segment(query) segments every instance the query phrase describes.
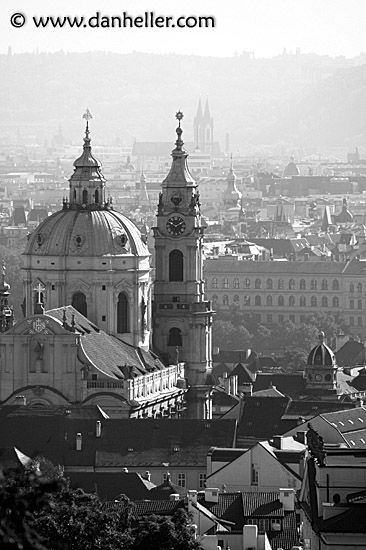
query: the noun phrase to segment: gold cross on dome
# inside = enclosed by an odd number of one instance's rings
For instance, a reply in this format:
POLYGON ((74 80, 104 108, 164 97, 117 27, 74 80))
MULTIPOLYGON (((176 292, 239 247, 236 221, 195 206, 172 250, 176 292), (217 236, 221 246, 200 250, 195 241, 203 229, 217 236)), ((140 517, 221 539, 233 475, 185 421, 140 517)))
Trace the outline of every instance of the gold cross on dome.
POLYGON ((82 118, 87 120, 88 121, 93 118, 88 108, 87 108, 85 113, 83 114, 82 118))

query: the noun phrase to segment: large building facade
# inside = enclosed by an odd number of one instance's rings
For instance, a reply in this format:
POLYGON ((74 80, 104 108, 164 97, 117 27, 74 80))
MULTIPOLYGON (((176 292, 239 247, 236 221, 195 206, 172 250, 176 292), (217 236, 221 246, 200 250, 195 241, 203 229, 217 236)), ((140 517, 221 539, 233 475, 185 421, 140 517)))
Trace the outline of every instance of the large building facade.
POLYGON ((337 318, 346 320, 355 335, 366 337, 366 261, 356 259, 342 262, 328 261, 273 261, 267 260, 249 261, 241 260, 240 255, 227 256, 205 259, 205 272, 207 296, 211 300, 216 311, 230 311, 234 309, 248 317, 254 317, 258 323, 269 326, 289 320, 295 323, 304 322, 307 316, 316 313, 329 313, 337 318))

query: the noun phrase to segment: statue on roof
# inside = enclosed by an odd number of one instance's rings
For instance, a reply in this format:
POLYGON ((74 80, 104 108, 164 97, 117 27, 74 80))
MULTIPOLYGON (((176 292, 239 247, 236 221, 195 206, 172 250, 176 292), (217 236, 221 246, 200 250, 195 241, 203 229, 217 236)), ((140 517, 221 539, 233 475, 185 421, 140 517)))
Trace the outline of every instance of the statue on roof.
POLYGON ((322 437, 313 427, 311 423, 308 423, 308 430, 306 434, 307 444, 308 449, 311 455, 315 460, 319 466, 325 466, 325 461, 326 453, 324 449, 324 441, 322 437))

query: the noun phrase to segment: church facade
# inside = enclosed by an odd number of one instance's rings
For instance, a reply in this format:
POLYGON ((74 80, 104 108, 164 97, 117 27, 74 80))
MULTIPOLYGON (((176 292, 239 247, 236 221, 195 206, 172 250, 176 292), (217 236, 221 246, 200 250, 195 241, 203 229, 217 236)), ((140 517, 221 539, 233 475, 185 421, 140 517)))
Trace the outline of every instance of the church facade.
POLYGON ((179 133, 171 171, 164 183, 158 210, 156 242, 158 268, 155 286, 156 328, 154 342, 157 353, 151 352, 152 322, 152 286, 149 249, 136 226, 127 218, 113 209, 112 199, 108 198, 100 163, 92 153, 89 128, 90 112, 85 113, 86 128, 82 155, 74 162, 74 172, 70 179, 69 197, 64 199, 62 209, 45 219, 30 236, 24 254, 24 288, 23 319, 0 334, 0 404, 13 404, 20 400, 39 405, 100 405, 125 416, 142 417, 181 416, 186 390, 186 377, 199 406, 190 404, 190 417, 209 418, 211 414, 209 381, 207 377, 211 367, 211 313, 209 303, 204 301, 202 269, 202 231, 197 186, 190 176, 186 163, 187 152, 183 151, 179 133), (160 314, 166 311, 160 304, 179 303, 183 306, 174 320, 160 314), (162 203, 169 204, 172 211, 163 208, 162 203), (184 281, 180 278, 184 268, 184 281))

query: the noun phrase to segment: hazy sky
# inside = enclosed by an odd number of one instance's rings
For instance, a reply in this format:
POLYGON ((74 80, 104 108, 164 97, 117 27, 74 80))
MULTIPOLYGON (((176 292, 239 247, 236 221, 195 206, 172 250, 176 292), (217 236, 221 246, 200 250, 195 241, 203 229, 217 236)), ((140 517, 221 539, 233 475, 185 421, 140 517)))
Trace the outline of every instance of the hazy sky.
POLYGON ((181 1, 165 0, 1 0, 0 31, 0 53, 6 53, 9 44, 15 52, 32 51, 37 48, 41 51, 81 51, 104 50, 126 53, 134 50, 155 53, 175 53, 222 56, 232 56, 235 52, 254 51, 257 57, 270 57, 282 53, 284 48, 295 50, 298 46, 302 52, 313 52, 322 54, 354 56, 366 49, 365 30, 366 0, 187 0, 181 1), (157 16, 186 16, 213 15, 216 20, 216 29, 151 29, 87 28, 37 29, 32 22, 32 16, 93 16, 98 10, 102 16, 116 16, 127 12, 135 17, 151 11, 157 16), (12 28, 9 17, 16 12, 24 13, 27 23, 21 28, 12 28))

